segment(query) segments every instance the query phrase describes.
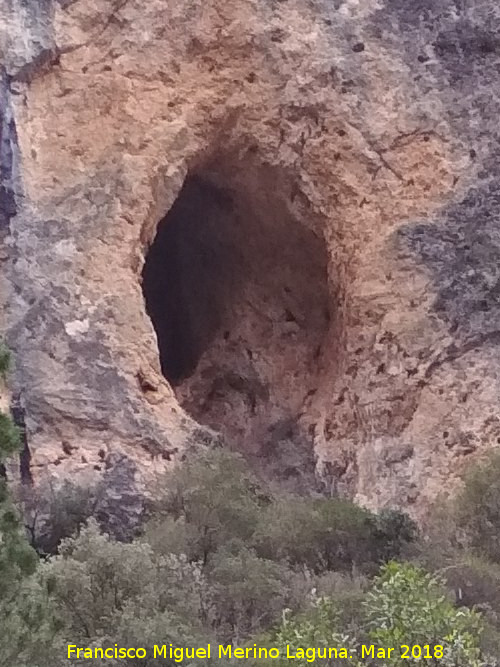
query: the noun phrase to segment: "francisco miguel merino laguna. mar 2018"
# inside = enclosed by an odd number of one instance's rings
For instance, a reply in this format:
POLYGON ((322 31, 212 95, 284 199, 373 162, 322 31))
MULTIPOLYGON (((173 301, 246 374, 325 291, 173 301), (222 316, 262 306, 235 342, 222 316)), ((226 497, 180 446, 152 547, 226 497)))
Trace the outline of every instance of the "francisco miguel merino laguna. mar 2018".
POLYGON ((409 657, 409 651, 418 649, 419 657, 430 658, 442 658, 442 646, 427 645, 410 647, 405 645, 395 648, 379 647, 375 645, 362 645, 356 649, 344 647, 311 647, 297 648, 286 645, 285 649, 281 650, 276 647, 259 647, 255 644, 251 647, 243 648, 219 644, 213 646, 209 644, 204 647, 176 647, 171 644, 156 645, 148 649, 141 647, 119 647, 116 643, 113 647, 101 648, 79 647, 75 645, 68 645, 67 657, 79 659, 113 658, 132 659, 136 658, 141 659, 148 657, 168 659, 179 663, 186 659, 235 658, 240 659, 256 658, 263 659, 273 659, 284 658, 292 660, 297 659, 305 660, 312 663, 319 659, 350 659, 359 653, 361 658, 391 658, 396 651, 401 657, 409 657))
POLYGON ((251 647, 243 648, 220 644, 214 645, 209 644, 203 647, 178 647, 171 644, 155 645, 151 648, 135 647, 119 647, 116 643, 113 647, 103 648, 87 648, 74 645, 68 645, 67 657, 80 659, 113 658, 131 659, 136 658, 143 659, 148 657, 168 659, 179 663, 186 659, 237 658, 244 659, 252 658, 269 659, 285 658, 292 659, 302 658, 312 662, 317 658, 352 658, 350 649, 343 647, 301 648, 296 649, 287 645, 285 652, 275 647, 259 647, 255 644, 251 647))
POLYGON ((186 659, 239 658, 253 658, 268 659, 287 658, 291 659, 300 658, 305 658, 312 662, 317 658, 347 658, 351 657, 349 649, 345 647, 295 649, 289 645, 284 652, 275 647, 259 647, 255 644, 251 647, 243 648, 219 644, 213 645, 209 644, 203 647, 179 647, 171 644, 155 645, 151 648, 135 647, 119 647, 116 643, 113 647, 103 648, 87 648, 74 645, 68 645, 67 657, 80 659, 113 658, 136 658, 143 659, 148 657, 168 659, 179 663, 186 659))

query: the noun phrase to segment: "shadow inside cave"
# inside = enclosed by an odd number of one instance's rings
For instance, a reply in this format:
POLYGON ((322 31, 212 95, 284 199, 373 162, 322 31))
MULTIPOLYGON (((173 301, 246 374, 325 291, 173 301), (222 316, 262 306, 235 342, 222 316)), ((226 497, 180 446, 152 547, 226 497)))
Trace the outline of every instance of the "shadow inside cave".
POLYGON ((278 451, 290 451, 294 444, 275 439, 282 423, 289 424, 290 438, 300 440, 300 448, 312 461, 312 441, 299 425, 304 402, 315 390, 324 340, 330 328, 332 313, 328 283, 328 261, 324 239, 293 216, 272 179, 260 176, 242 185, 229 174, 210 172, 188 176, 175 203, 159 224, 155 238, 147 254, 142 277, 146 308, 156 331, 162 372, 173 387, 180 404, 195 420, 218 431, 231 447, 261 460, 272 459, 278 451))

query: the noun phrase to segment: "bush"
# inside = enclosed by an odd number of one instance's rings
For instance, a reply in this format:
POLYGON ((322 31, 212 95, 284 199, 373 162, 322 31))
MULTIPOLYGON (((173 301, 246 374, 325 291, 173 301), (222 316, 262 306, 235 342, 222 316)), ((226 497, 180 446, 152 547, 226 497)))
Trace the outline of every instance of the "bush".
MULTIPOLYGON (((37 562, 37 556, 26 541, 17 512, 10 500, 7 487, 7 483, 4 478, 0 478, 0 602, 9 602, 16 593, 20 581, 35 570, 37 562)), ((20 431, 9 416, 0 412, 0 464, 18 450, 20 445, 20 431)), ((0 344, 0 373, 6 372, 8 365, 8 353, 2 344, 0 344)))
MULTIPOLYGON (((328 649, 329 647, 346 648, 353 657, 325 659, 316 658, 315 663, 336 667, 342 665, 359 665, 356 656, 356 639, 343 631, 340 626, 338 607, 332 599, 313 596, 308 611, 295 617, 285 612, 282 624, 278 629, 274 638, 274 645, 280 648, 280 656, 286 656, 289 649, 290 654, 299 656, 299 648, 304 651, 312 649, 328 649)), ((311 657, 307 655, 294 659, 293 664, 299 667, 308 667, 311 663, 311 657)), ((289 664, 290 659, 279 659, 278 664, 283 666, 289 664)))
POLYGON ((0 603, 0 667, 55 667, 63 664, 63 643, 60 634, 63 624, 58 620, 46 587, 35 574, 18 582, 15 590, 15 594, 8 599, 2 596, 0 603))
POLYGON ((270 505, 262 516, 254 539, 257 551, 262 557, 287 561, 291 566, 303 565, 317 573, 329 570, 350 570, 353 565, 365 559, 372 527, 372 517, 370 513, 348 502, 334 499, 307 499, 291 496, 287 496, 270 505))
MULTIPOLYGON (((0 483, 0 667, 10 667, 14 664, 20 667, 27 667, 35 664, 41 667, 51 664, 49 651, 57 629, 52 616, 47 610, 49 602, 46 593, 33 576, 38 564, 38 558, 35 552, 27 542, 18 513, 10 500, 6 479, 2 477, 0 483)), ((0 413, 0 464, 20 448, 20 431, 9 416, 0 413)), ((10 363, 10 355, 4 344, 0 342, 0 373, 4 378, 10 363)))
POLYGON ((4 342, 0 341, 0 376, 5 379, 10 369, 11 363, 11 355, 10 351, 7 347, 4 342))
POLYGON ((408 546, 416 541, 419 535, 418 528, 415 522, 406 514, 400 511, 390 509, 381 511, 376 517, 375 524, 374 538, 375 552, 380 560, 385 561, 399 558, 405 551, 408 546))
POLYGON ((21 443, 20 430, 14 423, 10 417, 4 413, 0 413, 0 463, 18 451, 21 443))
MULTIPOLYGON (((480 636, 484 629, 483 621, 475 611, 463 608, 458 610, 447 597, 444 587, 444 581, 411 564, 391 562, 382 568, 363 604, 370 640, 382 647, 395 647, 405 644, 411 647, 415 645, 423 646, 430 645, 431 654, 435 655, 433 646, 443 646, 442 655, 436 656, 435 662, 443 667, 479 667, 483 665, 479 643, 480 636)), ((421 659, 402 659, 398 651, 395 656, 386 660, 387 667, 408 667, 421 665, 421 659)))
POLYGON ((413 539, 415 532, 412 522, 399 513, 387 513, 379 517, 347 500, 327 498, 302 498, 295 496, 286 496, 268 506, 261 519, 254 540, 258 552, 262 557, 285 560, 292 566, 304 566, 317 573, 328 571, 350 571, 354 567, 369 566, 399 555, 403 544, 413 539))
POLYGON ((77 485, 67 480, 55 488, 50 481, 36 487, 21 488, 19 501, 23 506, 23 511, 26 527, 31 537, 32 546, 41 554, 52 555, 56 553, 60 543, 64 539, 79 534, 80 530, 94 514, 102 492, 101 484, 92 483, 87 486, 77 485))
POLYGON ((203 590, 203 578, 198 566, 187 562, 186 558, 156 554, 148 544, 137 541, 131 544, 118 543, 101 533, 96 523, 92 521, 77 537, 64 540, 60 547, 60 555, 54 557, 42 568, 43 578, 51 592, 58 615, 65 620, 65 634, 72 643, 82 646, 94 642, 99 646, 118 644, 132 640, 142 647, 151 638, 155 644, 206 641, 200 621, 200 608, 203 590), (154 628, 157 633, 153 638, 151 633, 154 628))
POLYGON ((191 560, 198 560, 205 564, 218 548, 231 540, 249 541, 257 525, 262 508, 271 500, 264 493, 257 479, 248 471, 246 463, 242 457, 222 450, 202 453, 198 458, 187 461, 183 466, 164 479, 164 490, 153 508, 154 518, 147 534, 158 546, 162 531, 160 525, 166 517, 166 529, 163 533, 163 539, 167 541, 161 548, 165 550, 178 550, 179 545, 175 546, 174 535, 191 560))
POLYGON ((488 459, 471 471, 466 478, 464 487, 457 499, 455 514, 455 521, 458 529, 462 531, 466 544, 481 554, 486 556, 495 562, 500 563, 500 452, 496 451, 488 457, 488 459))
POLYGON ((274 624, 279 618, 290 597, 291 577, 287 569, 272 561, 260 558, 250 549, 242 548, 234 552, 224 548, 219 550, 206 574, 208 587, 207 599, 209 612, 206 619, 214 629, 221 640, 238 644, 243 639, 260 632, 274 624))

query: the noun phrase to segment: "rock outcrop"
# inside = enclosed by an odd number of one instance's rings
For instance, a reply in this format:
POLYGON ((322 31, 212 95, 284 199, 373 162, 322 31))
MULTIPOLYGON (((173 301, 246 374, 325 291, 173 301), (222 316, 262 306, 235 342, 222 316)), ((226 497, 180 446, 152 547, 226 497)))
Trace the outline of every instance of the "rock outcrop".
POLYGON ((330 493, 348 494, 373 508, 400 506, 419 518, 440 492, 450 489, 468 464, 500 440, 497 398, 500 391, 500 196, 497 117, 499 112, 500 10, 495 2, 450 0, 147 0, 6 0, 0 10, 1 177, 0 204, 3 328, 16 360, 11 391, 22 398, 32 476, 77 477, 91 469, 103 475, 108 458, 130 458, 139 489, 193 447, 223 441, 288 478, 310 473, 311 464, 330 493))

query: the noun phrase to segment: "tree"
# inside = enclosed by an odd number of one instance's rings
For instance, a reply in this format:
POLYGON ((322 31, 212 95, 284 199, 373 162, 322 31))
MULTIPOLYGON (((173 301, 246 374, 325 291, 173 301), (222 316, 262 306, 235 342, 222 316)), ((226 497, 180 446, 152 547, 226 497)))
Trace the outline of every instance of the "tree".
POLYGON ((11 356, 10 351, 7 347, 3 341, 0 341, 0 376, 5 380, 11 365, 11 356))
POLYGON ((55 554, 61 541, 78 533, 88 520, 96 514, 96 509, 104 488, 102 481, 97 483, 89 479, 85 485, 67 480, 58 485, 53 485, 51 480, 45 480, 36 486, 25 486, 19 490, 17 501, 22 504, 25 523, 32 544, 39 554, 50 555, 55 554))
MULTIPOLYGON (((382 647, 399 647, 403 645, 424 647, 428 644, 430 654, 435 657, 425 661, 431 667, 480 667, 486 664, 481 658, 480 637, 483 630, 483 623, 479 614, 467 608, 456 608, 447 597, 442 580, 411 564, 391 562, 384 566, 374 582, 363 603, 367 628, 371 641, 382 647)), ((386 667, 417 667, 422 664, 422 659, 413 658, 403 659, 397 650, 392 657, 386 659, 386 667)))
POLYGON ((257 552, 265 558, 282 559, 294 566, 302 564, 317 574, 330 570, 351 571, 354 566, 373 566, 400 554, 402 545, 413 539, 415 534, 412 522, 402 514, 393 512, 377 516, 347 500, 332 498, 306 498, 290 495, 282 497, 267 507, 261 518, 254 539, 257 552))
POLYGON ((460 531, 465 535, 466 541, 475 551, 486 556, 495 562, 500 563, 500 451, 495 451, 481 464, 476 467, 466 476, 464 488, 457 498, 455 514, 455 521, 460 531))
POLYGON ((386 561, 400 558, 403 552, 407 546, 415 542, 418 536, 418 528, 415 522, 405 513, 394 509, 384 509, 376 517, 375 521, 374 542, 375 551, 381 561, 386 561))
POLYGON ((244 542, 250 539, 257 525, 262 508, 270 501, 261 488, 258 481, 248 470, 247 464, 241 456, 219 450, 200 454, 197 458, 186 461, 183 466, 172 473, 164 481, 164 490, 155 505, 155 518, 147 531, 149 541, 164 551, 182 551, 192 560, 206 564, 219 547, 235 538, 244 542))
MULTIPOLYGON (((49 648, 58 629, 48 609, 49 603, 46 593, 33 576, 38 564, 37 554, 29 545, 23 530, 19 516, 10 499, 5 475, 0 480, 0 667, 33 665, 35 657, 40 667, 50 664, 49 648)), ((9 416, 0 413, 0 464, 3 468, 4 461, 20 448, 20 431, 9 416)), ((10 357, 8 350, 0 342, 0 375, 4 377, 9 367, 10 357)))
POLYGON ((218 550, 206 572, 207 582, 207 602, 204 607, 208 610, 206 620, 217 633, 218 638, 223 641, 232 641, 238 644, 241 640, 266 629, 277 621, 290 596, 290 573, 283 565, 258 557, 253 550, 243 547, 233 551, 227 547, 218 550))
MULTIPOLYGON (((53 557, 41 569, 43 580, 50 591, 59 617, 65 620, 64 632, 68 642, 81 646, 112 647, 116 643, 120 646, 138 646, 152 648, 153 644, 195 645, 209 641, 201 623, 201 603, 204 581, 200 568, 183 557, 172 554, 156 554, 148 543, 137 540, 131 543, 116 542, 101 532, 96 522, 91 520, 79 535, 62 541, 58 555, 53 557)), ((127 662, 132 665, 165 665, 161 658, 127 662)))
MULTIPOLYGON (((0 480, 0 603, 7 604, 16 591, 17 585, 21 578, 34 572, 37 562, 37 555, 29 545, 21 528, 19 517, 10 500, 5 475, 0 480)), ((21 441, 19 429, 8 415, 0 413, 0 464, 3 468, 4 461, 19 449, 21 441)), ((0 375, 5 375, 9 366, 9 356, 4 345, 0 342, 0 375)))
POLYGON ((332 599, 321 597, 317 598, 313 595, 310 607, 307 611, 296 616, 291 616, 288 610, 283 613, 283 620, 275 635, 273 643, 280 651, 280 657, 279 664, 284 666, 290 664, 290 659, 286 658, 287 654, 297 656, 292 663, 298 667, 308 667, 314 658, 314 664, 327 665, 331 667, 350 666, 361 666, 356 656, 356 639, 339 629, 339 615, 337 607, 332 599), (330 647, 347 650, 347 657, 339 655, 329 657, 328 651, 330 647), (318 657, 312 655, 312 649, 327 649, 326 657, 318 657))
POLYGON ((64 659, 64 647, 61 632, 64 623, 56 617, 47 585, 35 573, 18 581, 11 591, 14 595, 0 599, 0 667, 58 667, 68 663, 64 659))

